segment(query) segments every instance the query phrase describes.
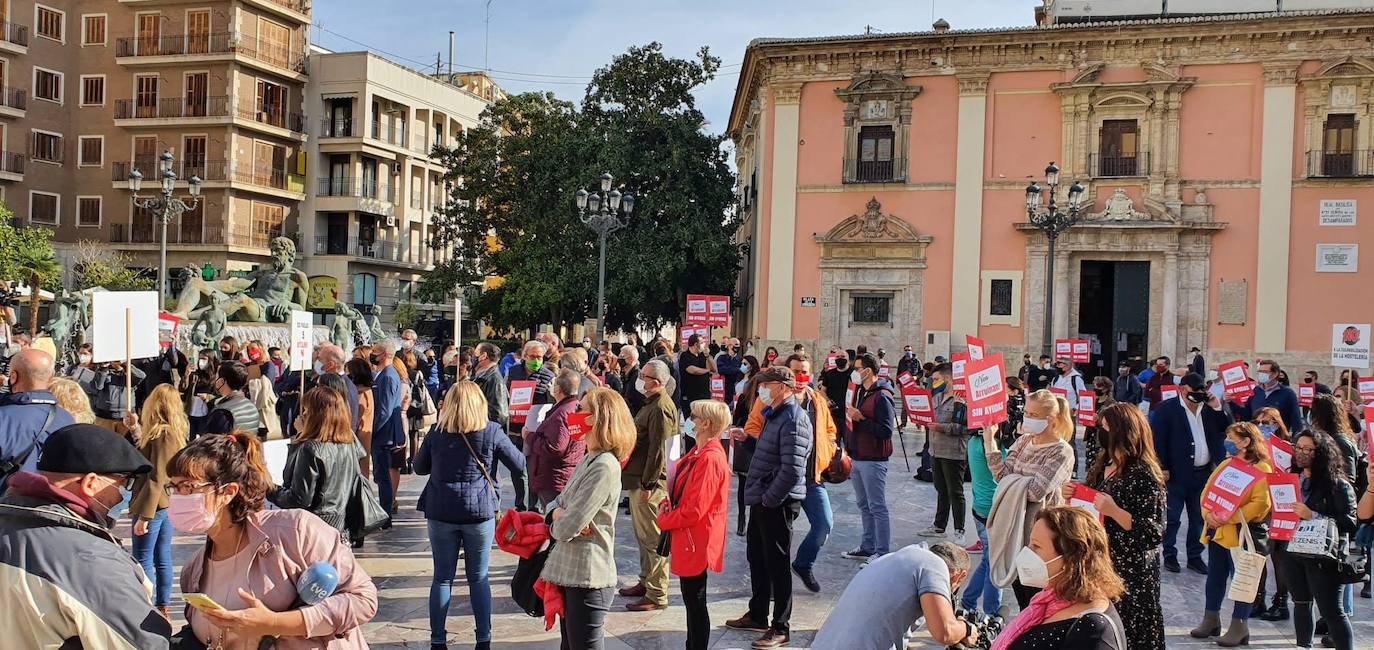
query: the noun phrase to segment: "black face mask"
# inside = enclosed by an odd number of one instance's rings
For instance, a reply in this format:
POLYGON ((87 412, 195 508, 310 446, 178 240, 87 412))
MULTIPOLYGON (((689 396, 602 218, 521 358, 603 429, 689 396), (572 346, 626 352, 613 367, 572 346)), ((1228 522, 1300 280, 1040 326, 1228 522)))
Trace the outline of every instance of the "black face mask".
POLYGON ((1103 396, 1107 394, 1107 391, 1104 389, 1095 389, 1095 393, 1099 396, 1103 396))
POLYGON ((375 354, 369 354, 368 360, 370 364, 374 366, 379 365, 381 360, 379 356, 375 354))
POLYGON ((1207 399, 1206 393, 1199 391, 1192 391, 1187 394, 1186 399, 1191 402, 1198 404, 1205 402, 1207 399))
POLYGON ((234 358, 233 352, 230 350, 221 349, 219 352, 221 359, 225 360, 229 360, 234 358))
POLYGON ((1096 431, 1096 438, 1099 450, 1105 450, 1107 447, 1107 443, 1109 436, 1109 432, 1099 426, 1096 431))

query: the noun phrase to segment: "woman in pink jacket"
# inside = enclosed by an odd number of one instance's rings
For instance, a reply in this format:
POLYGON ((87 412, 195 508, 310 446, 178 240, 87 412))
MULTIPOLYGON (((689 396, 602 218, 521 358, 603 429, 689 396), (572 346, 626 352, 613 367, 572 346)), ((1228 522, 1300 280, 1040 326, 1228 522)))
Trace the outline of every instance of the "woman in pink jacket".
POLYGON ((191 634, 209 647, 227 650, 256 650, 264 637, 275 637, 277 650, 314 649, 347 650, 368 648, 360 629, 377 611, 377 591, 371 579, 360 566, 336 529, 306 510, 263 510, 264 498, 272 483, 263 461, 262 446, 255 435, 237 429, 232 434, 201 437, 173 456, 168 463, 169 520, 180 533, 206 534, 206 545, 185 564, 181 578, 182 593, 204 593, 224 609, 186 609, 191 634), (319 561, 333 566, 339 579, 331 594, 312 605, 302 605, 296 588, 301 575, 319 561))
POLYGON ((690 419, 685 431, 695 430, 696 446, 679 460, 668 487, 669 498, 659 504, 658 526, 665 533, 671 533, 670 571, 679 577, 687 616, 686 650, 706 650, 711 630, 706 600, 707 571, 722 572, 731 469, 719 437, 730 422, 730 411, 724 403, 712 400, 695 400, 690 405, 690 419))

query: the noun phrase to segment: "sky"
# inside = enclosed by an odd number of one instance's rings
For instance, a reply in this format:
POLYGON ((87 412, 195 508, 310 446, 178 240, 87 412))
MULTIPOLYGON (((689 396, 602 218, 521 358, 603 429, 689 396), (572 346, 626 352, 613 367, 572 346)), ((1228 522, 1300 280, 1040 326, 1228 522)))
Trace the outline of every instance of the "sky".
POLYGON ((333 51, 371 50, 409 67, 435 66, 436 56, 447 60, 449 30, 455 31, 454 70, 486 69, 507 92, 552 91, 565 100, 580 101, 592 73, 631 46, 659 40, 669 56, 690 57, 704 44, 723 62, 717 79, 697 91, 698 103, 714 133, 725 130, 745 48, 752 39, 764 37, 799 37, 863 33, 870 25, 875 32, 927 31, 936 18, 945 18, 954 30, 1032 25, 1034 8, 1041 0, 872 0, 857 2, 850 0, 637 0, 329 0, 314 3, 312 43, 333 51))

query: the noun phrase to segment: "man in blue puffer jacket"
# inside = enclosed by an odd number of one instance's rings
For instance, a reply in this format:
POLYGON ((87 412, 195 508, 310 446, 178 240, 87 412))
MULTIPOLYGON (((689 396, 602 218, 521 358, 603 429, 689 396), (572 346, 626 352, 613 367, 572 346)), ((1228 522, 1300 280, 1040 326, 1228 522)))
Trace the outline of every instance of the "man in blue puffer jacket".
POLYGON ((751 508, 747 534, 747 556, 750 567, 752 593, 748 611, 742 617, 726 622, 727 627, 764 631, 764 636, 752 644, 754 648, 774 648, 789 644, 792 588, 791 565, 792 527, 805 497, 805 467, 813 441, 812 425, 806 413, 798 406, 793 397, 798 388, 792 371, 785 367, 772 367, 758 375, 759 399, 766 405, 763 411, 765 422, 760 433, 743 490, 745 504, 751 508), (774 607, 771 625, 767 617, 770 600, 774 607))

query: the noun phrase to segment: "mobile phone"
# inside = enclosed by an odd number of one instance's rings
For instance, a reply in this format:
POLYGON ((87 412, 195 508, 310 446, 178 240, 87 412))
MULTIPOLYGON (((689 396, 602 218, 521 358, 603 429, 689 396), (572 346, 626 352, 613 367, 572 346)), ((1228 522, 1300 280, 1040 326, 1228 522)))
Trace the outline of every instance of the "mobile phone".
POLYGON ((185 593, 183 598, 188 604, 197 609, 202 611, 215 610, 223 610, 224 608, 207 595, 202 593, 185 593))

